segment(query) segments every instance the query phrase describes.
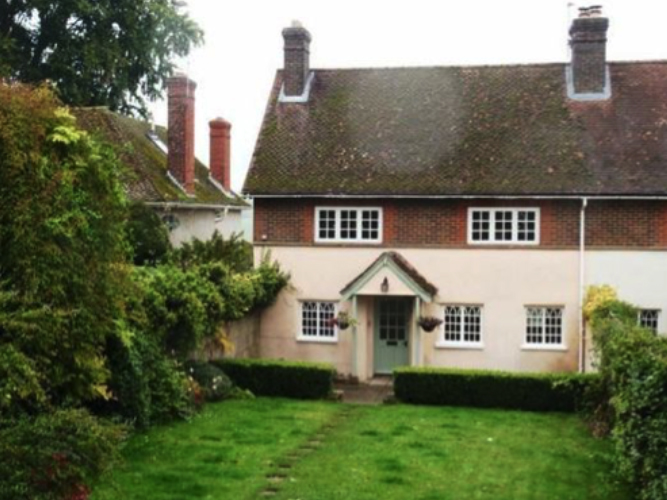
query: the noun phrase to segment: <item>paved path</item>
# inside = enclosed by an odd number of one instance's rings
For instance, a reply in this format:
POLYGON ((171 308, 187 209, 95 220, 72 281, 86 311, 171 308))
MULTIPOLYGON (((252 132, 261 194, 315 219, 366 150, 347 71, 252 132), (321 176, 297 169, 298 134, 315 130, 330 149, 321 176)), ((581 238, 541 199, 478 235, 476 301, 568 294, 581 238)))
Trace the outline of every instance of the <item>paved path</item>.
POLYGON ((375 377, 368 382, 355 384, 345 383, 339 383, 335 384, 335 389, 342 392, 342 400, 344 403, 377 405, 382 404, 385 399, 393 394, 392 377, 375 377))

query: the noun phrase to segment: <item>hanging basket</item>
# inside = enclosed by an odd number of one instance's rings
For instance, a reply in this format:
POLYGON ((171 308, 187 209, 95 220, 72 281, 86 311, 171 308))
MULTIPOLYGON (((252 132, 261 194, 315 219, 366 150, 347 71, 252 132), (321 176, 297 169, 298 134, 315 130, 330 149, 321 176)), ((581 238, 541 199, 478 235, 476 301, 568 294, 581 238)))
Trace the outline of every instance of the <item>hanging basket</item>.
POLYGON ((431 332, 435 330, 439 325, 443 323, 443 320, 435 317, 420 317, 417 322, 420 327, 426 332, 431 332))
POLYGON ((337 317, 334 317, 329 320, 329 324, 333 326, 337 326, 338 330, 345 330, 351 326, 356 325, 356 320, 350 317, 348 313, 344 312, 340 312, 337 317))

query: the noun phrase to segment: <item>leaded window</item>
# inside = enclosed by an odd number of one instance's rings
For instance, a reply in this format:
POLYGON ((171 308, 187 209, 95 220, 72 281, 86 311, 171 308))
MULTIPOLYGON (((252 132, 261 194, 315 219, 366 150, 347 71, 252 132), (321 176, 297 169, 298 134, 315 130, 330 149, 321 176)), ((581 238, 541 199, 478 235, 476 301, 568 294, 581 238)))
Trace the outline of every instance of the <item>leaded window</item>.
POLYGON ((555 346, 563 344, 563 307, 540 307, 532 306, 526 308, 526 344, 538 345, 555 346))
POLYGON ((335 310, 335 303, 331 302, 305 301, 301 305, 301 337, 305 339, 322 340, 336 340, 336 329, 334 324, 335 310))
POLYGON ((658 331, 658 327, 659 315, 660 311, 656 309, 643 309, 639 311, 639 316, 638 321, 640 326, 644 328, 648 329, 655 333, 659 332, 658 331))
POLYGON ((472 344, 480 344, 482 340, 481 306, 445 305, 443 328, 443 339, 444 343, 472 344))

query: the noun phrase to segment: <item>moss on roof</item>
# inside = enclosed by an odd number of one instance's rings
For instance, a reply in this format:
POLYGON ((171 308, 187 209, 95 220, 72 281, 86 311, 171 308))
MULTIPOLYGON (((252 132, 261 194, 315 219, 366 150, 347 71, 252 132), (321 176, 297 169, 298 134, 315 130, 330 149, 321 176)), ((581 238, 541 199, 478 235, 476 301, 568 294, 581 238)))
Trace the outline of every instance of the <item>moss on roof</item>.
MULTIPOLYGON (((237 196, 227 196, 210 181, 208 168, 196 159, 195 174, 195 197, 189 197, 167 177, 167 156, 147 137, 152 128, 149 123, 118 114, 101 107, 93 108, 73 108, 72 112, 76 117, 79 126, 116 147, 120 158, 129 168, 123 179, 130 199, 147 202, 170 202, 219 205, 247 206, 246 202, 237 196)), ((156 133, 166 143, 166 129, 157 126, 156 133)))
POLYGON ((378 69, 316 70, 308 104, 277 102, 283 74, 278 71, 243 191, 253 195, 462 195, 667 194, 667 63, 663 62, 611 63, 612 98, 605 101, 576 102, 566 97, 565 64, 378 69))

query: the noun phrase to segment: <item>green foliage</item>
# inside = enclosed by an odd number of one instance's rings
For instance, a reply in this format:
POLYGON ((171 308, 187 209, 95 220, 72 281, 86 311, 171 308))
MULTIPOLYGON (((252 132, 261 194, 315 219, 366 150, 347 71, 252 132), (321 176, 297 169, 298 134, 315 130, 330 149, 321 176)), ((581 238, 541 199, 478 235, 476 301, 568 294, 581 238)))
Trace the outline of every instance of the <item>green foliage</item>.
POLYGON ((535 411, 554 411, 569 412, 574 411, 582 405, 588 387, 595 382, 597 376, 576 374, 533 374, 492 371, 407 367, 394 370, 394 390, 397 398, 408 403, 419 404, 499 408, 535 411))
POLYGON ((0 498, 16 500, 71 500, 88 498, 90 483, 107 470, 118 458, 118 446, 125 434, 124 428, 106 423, 92 416, 84 410, 60 410, 53 413, 45 413, 33 419, 25 417, 4 423, 0 428, 0 498))
MULTIPOLYGON (((105 382, 108 375, 103 354, 105 339, 115 330, 115 319, 122 314, 123 291, 127 274, 127 251, 123 227, 126 216, 126 200, 119 178, 121 167, 112 149, 95 141, 76 128, 73 118, 61 109, 52 94, 44 88, 35 89, 19 85, 0 85, 0 253, 0 279, 4 290, 12 295, 14 305, 0 304, 0 315, 24 315, 22 320, 3 321, 0 325, 0 346, 11 345, 13 364, 19 359, 36 374, 43 393, 48 395, 51 402, 74 404, 105 395, 105 382)), ((2 362, 8 364, 8 357, 4 356, 2 362)))
POLYGON ((48 80, 53 81, 61 99, 68 104, 78 106, 91 106, 104 105, 127 113, 136 110, 146 113, 144 98, 154 99, 159 97, 166 78, 174 71, 173 56, 184 57, 203 40, 203 33, 174 0, 61 0, 57 2, 0 0, 0 59, 8 69, 8 75, 24 82, 34 83, 48 80))
POLYGON ((243 389, 249 390, 256 395, 267 396, 275 396, 302 399, 319 399, 328 397, 332 393, 335 370, 331 365, 318 363, 292 362, 272 360, 238 359, 222 359, 211 362, 220 368, 237 385, 243 389))
POLYGON ((234 234, 227 240, 216 230, 210 239, 205 241, 195 239, 182 245, 171 253, 171 261, 183 269, 190 269, 196 266, 214 263, 223 263, 231 270, 236 273, 252 271, 253 261, 252 244, 243 240, 240 234, 234 234))
POLYGON ((232 383, 228 376, 220 369, 211 363, 191 361, 185 364, 186 371, 199 385, 203 392, 204 399, 207 401, 220 401, 230 397, 232 393, 232 383))
POLYGON ((641 500, 661 500, 667 497, 667 340, 637 325, 637 310, 629 304, 611 299, 599 305, 591 315, 600 374, 611 397, 610 402, 612 410, 612 436, 616 446, 617 467, 622 477, 634 486, 641 500))
POLYGON ((149 207, 142 203, 134 203, 130 206, 129 213, 129 220, 127 226, 127 231, 128 241, 133 250, 133 260, 135 264, 139 266, 150 265, 155 265, 166 258, 171 250, 168 230, 156 212, 149 207))

